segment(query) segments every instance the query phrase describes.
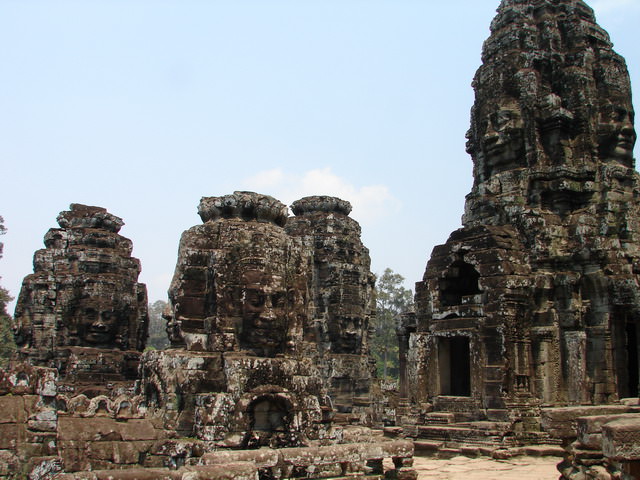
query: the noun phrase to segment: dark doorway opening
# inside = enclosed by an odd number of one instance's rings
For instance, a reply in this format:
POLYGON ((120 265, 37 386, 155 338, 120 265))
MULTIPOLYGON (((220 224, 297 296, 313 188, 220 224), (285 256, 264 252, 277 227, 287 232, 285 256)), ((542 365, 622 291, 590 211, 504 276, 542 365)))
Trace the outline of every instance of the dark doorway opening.
POLYGON ((470 357, 470 342, 468 337, 457 336, 455 337, 440 337, 438 344, 438 356, 440 383, 440 394, 448 396, 471 396, 470 357))
POLYGON ((638 354, 638 346, 637 327, 635 323, 629 322, 626 325, 627 352, 628 370, 628 397, 638 397, 638 386, 640 379, 638 361, 639 361, 638 354))
POLYGON ((617 322, 614 323, 613 338, 614 356, 616 368, 617 386, 618 398, 631 398, 638 397, 639 391, 640 376, 638 339, 638 326, 636 322, 627 315, 621 314, 617 322))

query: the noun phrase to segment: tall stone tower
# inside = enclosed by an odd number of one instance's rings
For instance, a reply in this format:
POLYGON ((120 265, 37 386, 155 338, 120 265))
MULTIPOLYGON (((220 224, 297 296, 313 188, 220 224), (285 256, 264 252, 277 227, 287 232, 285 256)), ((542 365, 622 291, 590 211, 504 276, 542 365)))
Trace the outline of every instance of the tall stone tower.
POLYGON ((309 274, 312 309, 306 338, 312 342, 313 351, 335 408, 350 421, 369 422, 374 403, 372 397, 375 373, 373 360, 368 346, 375 313, 374 276, 371 272, 369 252, 360 239, 361 231, 359 224, 349 216, 352 204, 336 197, 322 196, 312 196, 299 199, 291 205, 295 215, 286 225, 287 232, 292 236, 301 240, 311 254, 312 262, 309 274))
POLYGON ((348 217, 350 203, 331 197, 310 197, 294 203, 295 218, 288 219, 286 206, 271 196, 250 192, 235 192, 226 196, 202 198, 198 210, 203 222, 182 233, 175 272, 169 291, 170 308, 165 312, 172 349, 146 353, 142 361, 143 383, 149 404, 158 408, 176 405, 165 417, 172 429, 229 447, 297 446, 335 434, 334 423, 348 422, 370 423, 375 414, 372 399, 372 363, 368 350, 369 324, 373 295, 373 276, 369 269, 368 250, 361 244, 359 224, 348 217))
POLYGON ((640 317, 640 282, 639 177, 634 168, 633 149, 636 140, 629 78, 624 59, 613 50, 608 34, 597 25, 592 9, 581 0, 502 0, 473 83, 476 94, 467 146, 473 160, 474 185, 466 201, 463 226, 433 251, 422 280, 416 287, 417 314, 403 325, 408 364, 406 393, 414 401, 428 400, 436 411, 454 412, 460 417, 503 420, 536 406, 607 403, 638 394, 638 321, 640 317))
POLYGON ((44 238, 45 248, 34 253, 34 273, 25 277, 18 299, 14 316, 16 340, 22 357, 35 365, 55 367, 66 377, 96 383, 117 380, 121 374, 128 378, 136 378, 139 354, 144 348, 148 333, 147 298, 146 286, 138 282, 141 262, 132 256, 132 241, 118 234, 124 222, 101 207, 72 204, 70 210, 61 212, 57 219, 60 227, 49 229, 44 238))

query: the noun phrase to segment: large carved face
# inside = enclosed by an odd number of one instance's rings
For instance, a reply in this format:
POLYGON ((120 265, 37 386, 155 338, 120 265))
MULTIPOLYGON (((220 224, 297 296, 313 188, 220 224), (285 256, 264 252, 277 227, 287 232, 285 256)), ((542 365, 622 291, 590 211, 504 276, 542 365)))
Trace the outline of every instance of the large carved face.
POLYGON ((92 298, 81 300, 78 308, 76 311, 76 319, 77 331, 80 345, 85 346, 90 346, 102 348, 113 347, 119 347, 122 340, 118 334, 120 328, 124 321, 121 313, 116 311, 112 308, 104 307, 100 299, 92 298))
POLYGON ((339 317, 332 322, 329 326, 329 332, 331 339, 331 348, 334 353, 356 354, 360 354, 362 349, 362 342, 364 334, 364 322, 362 318, 356 317, 339 317))
POLYGON ((604 160, 609 159, 615 159, 628 166, 632 166, 633 156, 633 150, 636 140, 636 133, 634 127, 634 113, 631 107, 622 105, 620 101, 620 104, 607 104, 600 109, 598 124, 598 141, 600 157, 604 160))
POLYGON ((241 311, 242 319, 241 347, 252 351, 258 355, 271 357, 284 352, 285 348, 289 322, 287 308, 289 302, 284 278, 278 274, 270 274, 255 270, 248 270, 242 274, 241 297, 242 307, 241 311))
POLYGON ((490 172, 503 170, 507 168, 515 167, 521 162, 524 155, 524 123, 520 109, 516 102, 512 101, 496 107, 495 111, 488 113, 481 125, 480 134, 481 149, 485 164, 490 172))

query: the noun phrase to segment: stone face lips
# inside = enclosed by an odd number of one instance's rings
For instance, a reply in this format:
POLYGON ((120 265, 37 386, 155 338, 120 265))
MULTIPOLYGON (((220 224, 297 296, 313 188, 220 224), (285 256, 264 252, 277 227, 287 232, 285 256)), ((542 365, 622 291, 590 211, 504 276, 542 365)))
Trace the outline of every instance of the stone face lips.
POLYGON ((583 1, 505 0, 501 5, 483 49, 483 62, 474 79, 475 96, 467 147, 474 161, 474 185, 466 201, 463 228, 453 233, 445 245, 435 248, 422 282, 417 284, 417 316, 413 325, 404 325, 413 336, 409 368, 415 381, 408 384, 409 395, 417 399, 431 398, 437 408, 466 411, 482 406, 475 416, 505 419, 505 412, 542 405, 606 403, 638 394, 638 319, 640 315, 638 264, 640 257, 638 230, 640 184, 632 153, 636 139, 629 79, 624 60, 614 52, 607 33, 596 24, 593 12, 583 1))
POLYGON ((124 222, 103 208, 72 204, 70 210, 62 212, 58 218, 59 228, 50 229, 44 237, 45 247, 34 254, 34 273, 25 277, 16 307, 15 316, 16 339, 23 352, 37 364, 56 366, 57 352, 64 347, 90 347, 98 349, 141 350, 145 347, 148 325, 146 287, 136 281, 140 271, 140 262, 131 256, 132 242, 117 234, 124 222))

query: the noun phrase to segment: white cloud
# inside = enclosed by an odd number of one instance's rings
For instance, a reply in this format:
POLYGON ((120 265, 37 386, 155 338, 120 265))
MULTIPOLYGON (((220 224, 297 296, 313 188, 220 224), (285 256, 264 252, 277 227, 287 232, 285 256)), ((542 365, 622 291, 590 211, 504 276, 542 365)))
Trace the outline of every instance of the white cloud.
POLYGON ((271 195, 288 205, 294 201, 303 197, 313 195, 326 195, 335 196, 348 201, 352 204, 353 210, 350 216, 362 224, 373 224, 398 211, 400 203, 390 192, 387 186, 382 185, 357 186, 334 174, 329 167, 311 170, 301 174, 286 173, 279 169, 274 169, 261 172, 243 181, 243 189, 250 190, 271 195))

